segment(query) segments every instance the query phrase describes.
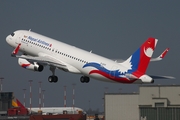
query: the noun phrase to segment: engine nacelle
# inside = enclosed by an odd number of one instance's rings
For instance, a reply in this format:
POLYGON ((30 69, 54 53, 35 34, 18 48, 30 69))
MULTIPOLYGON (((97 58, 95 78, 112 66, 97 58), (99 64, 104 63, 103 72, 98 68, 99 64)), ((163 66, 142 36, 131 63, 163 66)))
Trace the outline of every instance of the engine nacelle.
POLYGON ((44 67, 43 65, 35 64, 36 63, 33 64, 28 61, 27 60, 22 58, 18 58, 18 64, 22 67, 29 70, 38 71, 40 72, 43 71, 44 67))
POLYGON ((139 79, 144 83, 154 83, 153 77, 152 79, 150 76, 146 75, 142 75, 139 79))

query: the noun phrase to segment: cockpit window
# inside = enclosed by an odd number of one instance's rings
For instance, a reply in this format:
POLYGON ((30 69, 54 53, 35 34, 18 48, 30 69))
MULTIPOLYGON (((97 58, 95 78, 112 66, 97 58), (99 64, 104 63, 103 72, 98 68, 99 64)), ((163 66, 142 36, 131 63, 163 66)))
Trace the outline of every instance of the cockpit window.
POLYGON ((11 33, 12 38, 15 34, 16 33, 11 33))

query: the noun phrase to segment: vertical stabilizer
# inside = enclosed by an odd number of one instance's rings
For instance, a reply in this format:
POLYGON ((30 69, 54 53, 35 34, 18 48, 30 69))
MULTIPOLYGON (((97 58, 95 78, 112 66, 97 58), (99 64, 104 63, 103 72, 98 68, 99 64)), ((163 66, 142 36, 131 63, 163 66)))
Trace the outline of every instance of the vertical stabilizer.
POLYGON ((19 107, 24 108, 26 107, 17 99, 16 100, 16 101, 19 107))
POLYGON ((12 100, 12 106, 14 107, 18 107, 25 108, 25 107, 19 100, 15 98, 15 99, 12 100))
POLYGON ((149 63, 154 51, 158 40, 154 38, 148 38, 141 46, 141 47, 136 50, 127 60, 122 63, 125 67, 129 67, 129 65, 131 65, 131 69, 127 71, 129 72, 128 73, 135 75, 137 77, 139 77, 145 73, 149 63))
POLYGON ((14 107, 18 107, 18 105, 16 101, 16 99, 12 99, 12 106, 14 107))

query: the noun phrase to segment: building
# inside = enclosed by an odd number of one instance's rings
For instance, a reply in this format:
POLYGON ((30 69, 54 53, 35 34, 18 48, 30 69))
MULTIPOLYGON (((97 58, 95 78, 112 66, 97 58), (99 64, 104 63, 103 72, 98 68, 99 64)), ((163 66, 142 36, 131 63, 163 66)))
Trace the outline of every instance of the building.
POLYGON ((147 86, 140 86, 139 89, 139 93, 126 93, 116 94, 106 93, 105 96, 105 120, 180 120, 180 85, 162 85, 164 86, 158 85, 151 85, 147 86))
POLYGON ((0 116, 3 116, 7 114, 7 110, 12 107, 12 104, 13 92, 0 92, 0 116))
POLYGON ((83 111, 76 111, 76 114, 72 113, 68 113, 68 111, 62 111, 62 113, 60 114, 53 115, 52 113, 49 115, 41 115, 41 113, 29 114, 29 113, 28 109, 23 106, 19 105, 20 103, 18 104, 13 95, 13 92, 0 92, 0 120, 10 120, 14 119, 19 120, 50 120, 54 119, 63 120, 86 120, 86 114, 83 113, 83 111))

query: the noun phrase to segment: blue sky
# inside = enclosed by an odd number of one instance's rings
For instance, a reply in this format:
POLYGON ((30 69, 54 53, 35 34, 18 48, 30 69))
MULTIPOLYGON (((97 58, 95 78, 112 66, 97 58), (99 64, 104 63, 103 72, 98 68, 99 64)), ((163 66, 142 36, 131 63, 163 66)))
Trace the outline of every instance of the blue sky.
POLYGON ((170 75, 177 78, 174 80, 156 80, 154 84, 179 84, 179 66, 178 61, 180 57, 178 54, 179 50, 180 27, 179 23, 180 19, 179 9, 180 1, 121 1, 115 0, 111 1, 107 0, 91 1, 71 1, 61 0, 63 1, 56 0, 50 1, 46 0, 32 1, 22 1, 0 0, 0 27, 1 35, 0 33, 1 43, 0 51, 1 57, 0 68, 0 77, 4 77, 3 84, 3 91, 12 91, 19 100, 23 102, 23 89, 26 88, 26 104, 29 108, 29 84, 28 80, 33 80, 32 85, 32 106, 36 107, 39 106, 38 101, 39 96, 38 91, 39 81, 42 81, 42 87, 45 91, 45 106, 63 106, 64 92, 64 86, 67 85, 67 106, 72 106, 72 84, 75 83, 75 106, 85 109, 90 108, 103 110, 103 100, 105 88, 109 88, 106 90, 111 93, 118 93, 122 88, 121 92, 138 92, 138 85, 132 85, 108 83, 98 81, 91 79, 90 83, 86 84, 83 84, 79 82, 80 75, 72 74, 57 70, 56 75, 60 78, 57 84, 51 84, 46 80, 51 73, 48 66, 42 73, 29 71, 22 68, 18 65, 16 58, 9 57, 13 49, 5 41, 6 36, 16 30, 23 29, 30 29, 33 31, 89 51, 91 50, 95 53, 110 58, 119 58, 126 59, 149 37, 154 37, 159 40, 154 55, 154 57, 158 56, 165 48, 169 47, 171 49, 163 61, 150 63, 147 73, 153 75, 170 75))

